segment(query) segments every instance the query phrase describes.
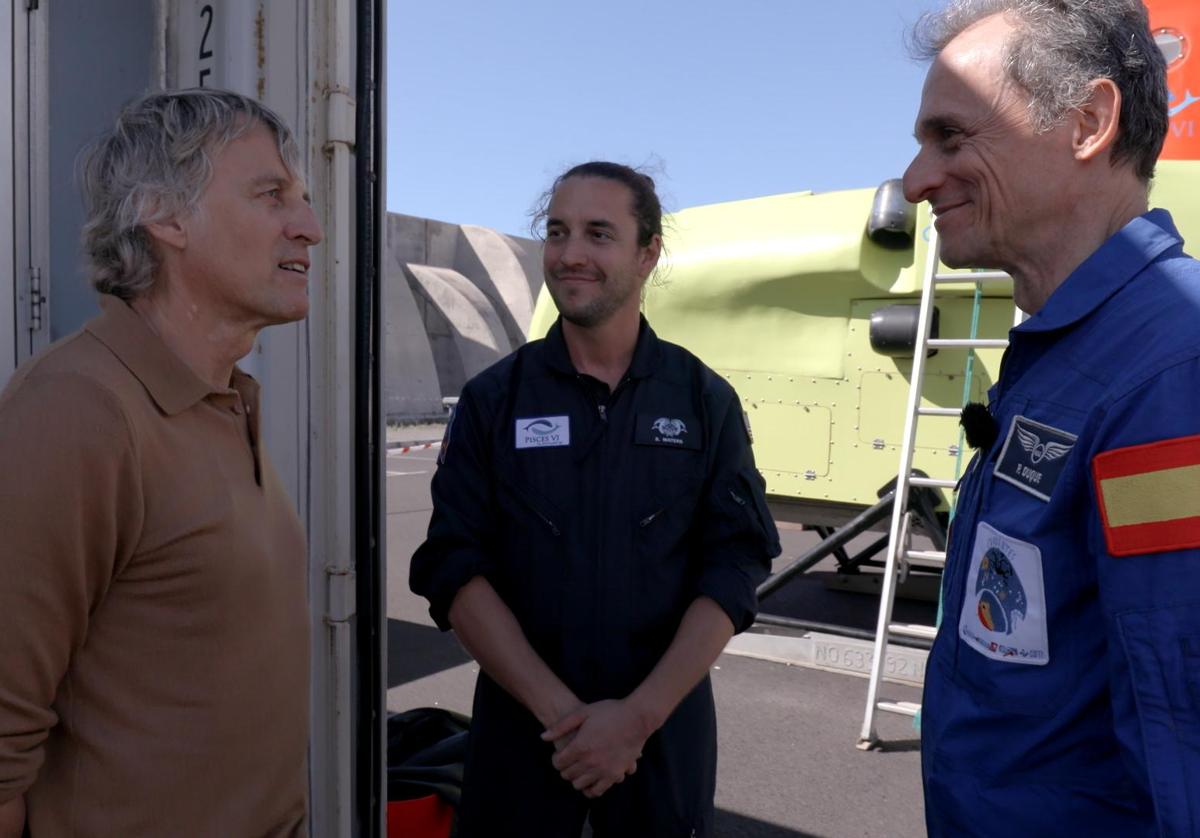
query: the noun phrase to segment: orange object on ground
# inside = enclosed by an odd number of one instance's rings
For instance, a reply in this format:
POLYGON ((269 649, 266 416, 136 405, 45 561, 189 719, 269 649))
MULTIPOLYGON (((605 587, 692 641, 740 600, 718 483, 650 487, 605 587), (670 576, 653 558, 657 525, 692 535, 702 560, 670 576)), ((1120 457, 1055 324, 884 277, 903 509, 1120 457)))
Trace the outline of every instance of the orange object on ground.
POLYGON ((1161 159, 1200 160, 1200 4, 1195 0, 1147 0, 1146 4, 1149 10, 1151 30, 1168 60, 1168 85, 1171 96, 1169 103, 1171 120, 1161 159))
POLYGON ((387 838, 449 838, 453 819, 453 808, 435 793, 427 796, 410 800, 398 801, 388 801, 387 806, 387 838))

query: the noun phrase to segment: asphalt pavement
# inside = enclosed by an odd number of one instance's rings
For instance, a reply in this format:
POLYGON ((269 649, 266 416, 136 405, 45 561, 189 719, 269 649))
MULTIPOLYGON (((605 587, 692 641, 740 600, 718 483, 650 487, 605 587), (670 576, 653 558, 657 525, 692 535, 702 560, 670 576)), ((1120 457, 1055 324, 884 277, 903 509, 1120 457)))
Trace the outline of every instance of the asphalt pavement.
MULTIPOLYGON (((719 741, 717 835, 723 838, 842 838, 865 836, 902 837, 924 835, 919 773, 919 737, 908 717, 881 715, 877 723, 883 748, 865 753, 855 747, 865 708, 867 681, 861 677, 727 653, 720 656, 711 673, 718 710, 719 741)), ((397 711, 432 705, 469 714, 477 667, 451 635, 439 632, 429 618, 425 602, 407 590, 408 559, 424 537, 430 511, 429 484, 435 464, 442 426, 413 426, 389 431, 387 470, 388 634, 388 710, 397 711)), ((771 612, 823 622, 832 612, 849 622, 873 627, 877 599, 859 594, 826 591, 818 573, 798 580, 771 600, 771 612)), ((784 552, 777 567, 820 540, 812 533, 789 527, 780 529, 784 552)), ((884 694, 893 701, 920 701, 918 688, 888 683, 884 694)), ((913 622, 928 614, 929 606, 903 605, 920 613, 913 622)))

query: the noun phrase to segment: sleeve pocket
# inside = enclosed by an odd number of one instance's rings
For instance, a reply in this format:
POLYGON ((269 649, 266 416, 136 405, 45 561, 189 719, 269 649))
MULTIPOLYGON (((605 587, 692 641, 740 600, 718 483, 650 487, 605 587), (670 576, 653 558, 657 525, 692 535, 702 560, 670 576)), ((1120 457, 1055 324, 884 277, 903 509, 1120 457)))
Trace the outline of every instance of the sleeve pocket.
POLYGON ((1124 729, 1126 741, 1140 741, 1146 776, 1146 788, 1152 796, 1160 825, 1172 825, 1164 834, 1194 834, 1194 790, 1200 786, 1200 707, 1197 670, 1200 664, 1200 612, 1195 603, 1120 614, 1117 618, 1122 648, 1127 658, 1134 708, 1113 707, 1117 729, 1124 729))
POLYGON ((749 522, 756 535, 760 536, 771 555, 777 555, 780 549, 777 530, 765 499, 765 481, 757 470, 752 468, 742 468, 726 488, 730 500, 738 507, 749 522))

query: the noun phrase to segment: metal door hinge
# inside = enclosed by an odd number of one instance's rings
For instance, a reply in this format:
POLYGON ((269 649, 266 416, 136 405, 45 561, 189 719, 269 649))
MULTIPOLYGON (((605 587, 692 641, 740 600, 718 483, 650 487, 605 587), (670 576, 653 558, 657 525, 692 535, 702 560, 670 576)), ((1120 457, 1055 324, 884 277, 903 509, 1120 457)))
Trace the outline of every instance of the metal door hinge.
POLYGON ((329 624, 348 622, 354 615, 356 611, 355 586, 355 574, 353 570, 346 568, 326 566, 327 596, 325 622, 329 624))
POLYGON ((46 300, 42 292, 42 271, 40 267, 30 267, 29 294, 30 312, 29 331, 38 331, 42 328, 43 320, 43 307, 46 300))
POLYGON ((327 101, 327 137, 325 148, 327 152, 333 144, 342 144, 353 151, 355 143, 355 121, 356 103, 351 91, 342 87, 331 87, 326 91, 327 101))

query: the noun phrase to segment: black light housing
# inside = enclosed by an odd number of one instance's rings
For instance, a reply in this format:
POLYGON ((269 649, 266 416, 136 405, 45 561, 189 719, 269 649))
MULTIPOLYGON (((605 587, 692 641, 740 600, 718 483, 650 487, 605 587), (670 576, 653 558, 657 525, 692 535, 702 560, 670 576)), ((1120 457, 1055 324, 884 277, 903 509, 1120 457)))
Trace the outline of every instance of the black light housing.
MULTIPOLYGON (((872 349, 885 356, 900 358, 913 358, 915 349, 918 330, 919 305, 898 303, 876 309, 870 316, 869 338, 872 349)), ((939 309, 933 307, 930 337, 936 339, 939 335, 939 309)), ((932 349, 927 352, 927 358, 936 354, 937 349, 932 349)))
POLYGON ((916 206, 905 199, 901 179, 890 179, 882 183, 876 191, 870 215, 867 224, 867 235, 869 240, 882 247, 893 250, 907 249, 913 247, 916 221, 916 206))

